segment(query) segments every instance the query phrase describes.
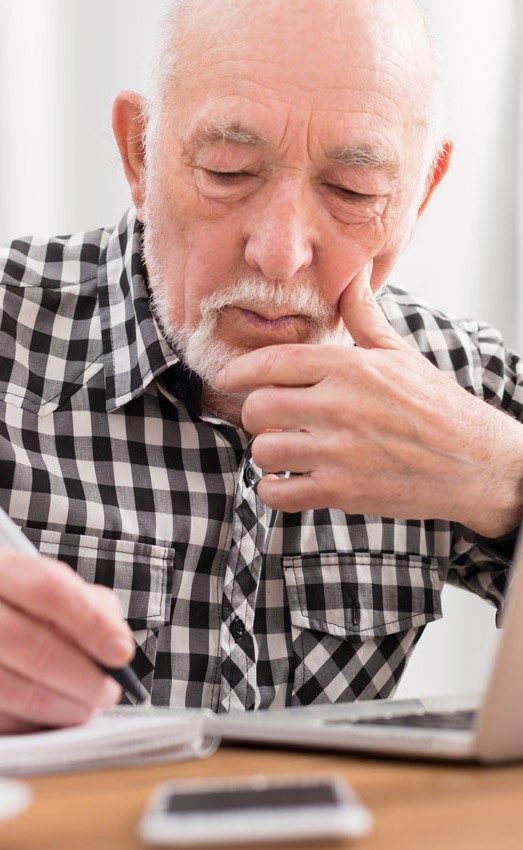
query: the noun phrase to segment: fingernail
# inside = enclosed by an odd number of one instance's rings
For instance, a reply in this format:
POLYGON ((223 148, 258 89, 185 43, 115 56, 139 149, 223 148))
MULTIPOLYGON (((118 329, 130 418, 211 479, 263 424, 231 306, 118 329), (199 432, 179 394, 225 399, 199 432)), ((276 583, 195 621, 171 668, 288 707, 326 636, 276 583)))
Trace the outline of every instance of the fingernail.
POLYGON ((123 636, 118 636, 109 640, 105 647, 106 651, 104 655, 106 659, 108 666, 122 666, 128 663, 134 656, 136 648, 135 644, 132 638, 127 638, 123 636))

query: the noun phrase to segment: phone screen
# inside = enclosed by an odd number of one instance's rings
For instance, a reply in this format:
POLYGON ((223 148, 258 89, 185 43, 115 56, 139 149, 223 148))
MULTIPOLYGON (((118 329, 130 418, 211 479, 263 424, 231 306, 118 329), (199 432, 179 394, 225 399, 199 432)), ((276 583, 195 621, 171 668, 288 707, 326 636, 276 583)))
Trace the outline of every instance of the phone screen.
POLYGON ((166 801, 166 812, 171 813, 207 813, 255 809, 280 809, 300 807, 306 808, 337 805, 338 799, 332 786, 325 784, 305 784, 301 786, 283 786, 275 787, 220 789, 200 791, 196 793, 184 792, 169 795, 166 801))

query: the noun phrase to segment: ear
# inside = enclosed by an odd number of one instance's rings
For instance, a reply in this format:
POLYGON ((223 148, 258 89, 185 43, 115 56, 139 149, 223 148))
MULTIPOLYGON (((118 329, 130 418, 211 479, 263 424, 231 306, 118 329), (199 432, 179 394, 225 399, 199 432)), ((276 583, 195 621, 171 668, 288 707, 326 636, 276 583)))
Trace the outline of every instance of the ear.
POLYGON ((133 202, 137 212, 138 219, 143 221, 143 209, 145 197, 144 186, 145 162, 145 153, 144 136, 145 132, 144 101, 142 96, 134 92, 124 91, 119 94, 114 103, 112 117, 113 130, 119 149, 127 181, 130 188, 133 202))
POLYGON ((432 168, 432 172, 428 184, 426 193, 422 203, 418 210, 419 217, 424 211, 435 189, 439 184, 447 172, 449 168, 453 150, 453 142, 450 140, 445 140, 439 152, 435 163, 432 168))

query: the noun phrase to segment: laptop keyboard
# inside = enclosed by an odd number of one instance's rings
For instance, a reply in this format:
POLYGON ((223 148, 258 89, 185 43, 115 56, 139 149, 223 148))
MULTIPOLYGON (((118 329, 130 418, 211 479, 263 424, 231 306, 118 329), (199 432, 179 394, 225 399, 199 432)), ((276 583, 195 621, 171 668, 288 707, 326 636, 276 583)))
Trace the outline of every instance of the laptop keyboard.
POLYGON ((469 710, 460 710, 448 712, 427 712, 423 714, 415 714, 370 718, 356 718, 350 722, 361 725, 405 727, 463 730, 470 730, 477 715, 477 711, 469 710))

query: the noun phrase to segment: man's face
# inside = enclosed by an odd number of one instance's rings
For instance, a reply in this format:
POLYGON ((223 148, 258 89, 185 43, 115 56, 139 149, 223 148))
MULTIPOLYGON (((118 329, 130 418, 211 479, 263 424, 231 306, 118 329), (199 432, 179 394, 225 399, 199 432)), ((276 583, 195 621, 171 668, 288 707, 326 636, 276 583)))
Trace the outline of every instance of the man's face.
POLYGON ((280 4, 252 4, 249 11, 204 32, 181 50, 183 72, 169 95, 146 182, 145 205, 139 212, 146 225, 146 260, 153 288, 164 289, 164 309, 170 328, 192 330, 201 322, 201 303, 214 296, 213 339, 238 352, 276 343, 318 341, 318 324, 325 331, 335 331, 340 323, 337 307, 341 294, 364 265, 373 260, 372 288, 381 286, 410 235, 417 213, 423 179, 422 135, 408 41, 365 16, 353 20, 346 32, 335 15, 311 11, 289 20, 275 15, 280 4), (321 321, 309 304, 325 307, 321 321), (233 284, 247 280, 236 298, 233 284), (305 287, 309 301, 300 297, 305 287))

